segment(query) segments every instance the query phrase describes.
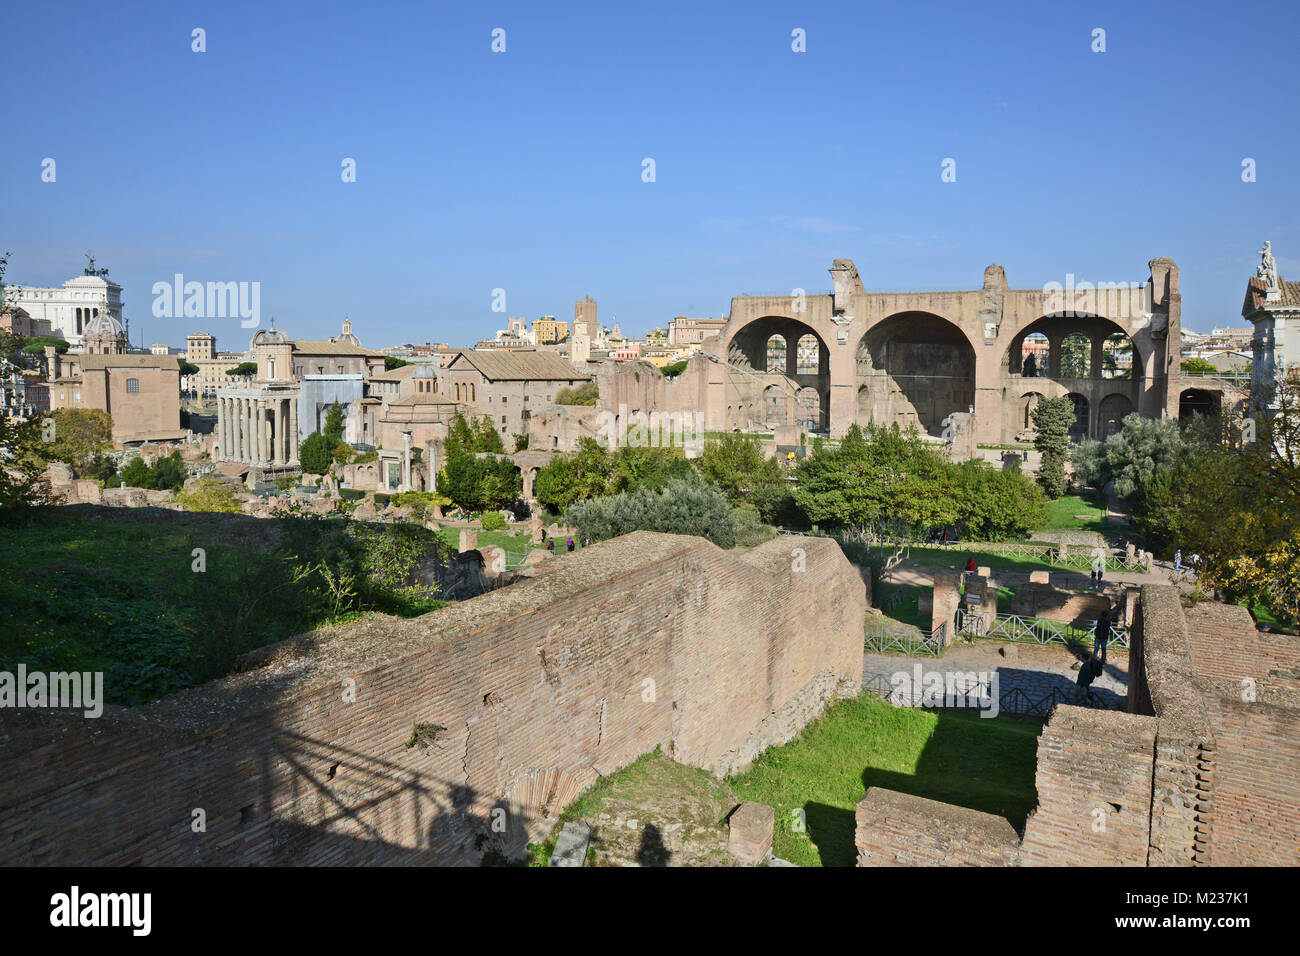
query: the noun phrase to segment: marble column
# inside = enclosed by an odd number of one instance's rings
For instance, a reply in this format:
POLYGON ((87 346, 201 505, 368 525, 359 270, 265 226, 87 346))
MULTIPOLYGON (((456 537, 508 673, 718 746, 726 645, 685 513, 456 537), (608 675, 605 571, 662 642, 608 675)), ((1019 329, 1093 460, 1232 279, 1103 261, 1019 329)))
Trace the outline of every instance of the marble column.
POLYGON ((292 398, 289 401, 289 419, 287 439, 289 443, 288 452, 288 463, 292 466, 299 466, 298 455, 298 408, 296 399, 292 398))
POLYGON ((261 400, 254 400, 253 405, 255 420, 255 463, 261 466, 265 466, 267 453, 267 427, 265 402, 261 400))
POLYGON ((274 458, 277 466, 284 466, 288 460, 288 451, 286 438, 287 420, 287 411, 285 399, 277 399, 275 405, 276 413, 275 424, 276 446, 274 458))

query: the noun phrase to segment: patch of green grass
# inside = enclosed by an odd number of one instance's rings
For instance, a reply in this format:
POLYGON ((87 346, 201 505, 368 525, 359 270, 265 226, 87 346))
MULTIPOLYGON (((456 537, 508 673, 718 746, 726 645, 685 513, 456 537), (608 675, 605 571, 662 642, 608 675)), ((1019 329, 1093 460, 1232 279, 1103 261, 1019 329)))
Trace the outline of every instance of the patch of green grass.
POLYGON ((1097 493, 1089 492, 1084 495, 1065 495, 1058 499, 1047 502, 1048 521, 1039 531, 1095 531, 1101 533, 1124 533, 1132 530, 1128 525, 1107 519, 1107 510, 1100 504, 1097 493))
POLYGON ((854 809, 869 787, 876 786, 1000 815, 1020 828, 1034 804, 1037 739, 1042 727, 1037 722, 1004 717, 981 718, 976 713, 897 708, 866 692, 856 698, 837 702, 790 743, 766 751, 747 772, 726 780, 739 798, 772 805, 777 812, 773 854, 802 866, 852 866, 856 862, 854 809), (806 821, 805 832, 798 832, 799 821, 806 821))
POLYGON ((902 597, 894 607, 884 612, 887 617, 900 622, 917 627, 928 628, 931 623, 928 616, 923 621, 918 611, 918 598, 923 590, 919 585, 903 585, 878 583, 874 603, 879 607, 883 607, 890 597, 897 593, 902 593, 902 597))
POLYGON ((302 572, 326 562, 337 581, 365 546, 341 539, 342 523, 299 519, 252 519, 230 515, 191 523, 130 513, 85 515, 66 509, 53 509, 31 524, 5 529, 5 547, 0 548, 0 670, 13 670, 20 661, 33 671, 104 671, 106 702, 133 706, 226 674, 237 655, 320 626, 354 620, 375 609, 410 617, 442 606, 447 602, 395 592, 353 577, 349 595, 335 601, 319 571, 302 572))
MULTIPOLYGON (((502 531, 491 531, 479 530, 477 538, 479 546, 496 546, 512 554, 525 553, 532 549, 545 548, 544 544, 533 543, 528 533, 510 533, 502 531)), ((460 528, 451 527, 441 529, 439 533, 443 540, 454 553, 458 549, 460 528)), ((566 553, 566 536, 555 538, 555 553, 566 553)), ((575 550, 582 548, 580 539, 574 536, 575 550)))
POLYGON ((987 566, 993 571, 1012 571, 1061 570, 1048 562, 1045 553, 1042 559, 1024 558, 993 551, 972 551, 960 547, 934 547, 912 546, 906 559, 898 566, 903 569, 912 568, 941 568, 962 571, 970 558, 974 556, 977 566, 987 566))

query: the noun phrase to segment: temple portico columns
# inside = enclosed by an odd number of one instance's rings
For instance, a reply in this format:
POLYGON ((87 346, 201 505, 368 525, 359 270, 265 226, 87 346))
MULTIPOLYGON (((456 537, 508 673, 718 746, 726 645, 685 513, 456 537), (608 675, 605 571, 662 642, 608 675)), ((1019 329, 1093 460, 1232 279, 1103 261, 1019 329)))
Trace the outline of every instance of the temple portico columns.
POLYGON ((289 403, 288 416, 289 420, 287 433, 288 447, 288 464, 295 467, 299 466, 298 455, 298 411, 297 400, 290 398, 289 403))

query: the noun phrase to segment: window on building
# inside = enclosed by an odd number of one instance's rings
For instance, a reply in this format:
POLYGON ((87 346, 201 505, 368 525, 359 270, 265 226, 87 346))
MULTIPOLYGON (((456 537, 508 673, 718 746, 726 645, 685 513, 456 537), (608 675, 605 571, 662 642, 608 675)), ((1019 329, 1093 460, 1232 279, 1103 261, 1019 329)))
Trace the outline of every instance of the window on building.
POLYGON ((129 394, 138 394, 140 390, 140 384, 138 379, 134 378, 128 378, 126 381, 126 392, 129 394))
POLYGON ((506 421, 506 416, 502 416, 502 420, 503 426, 506 421))

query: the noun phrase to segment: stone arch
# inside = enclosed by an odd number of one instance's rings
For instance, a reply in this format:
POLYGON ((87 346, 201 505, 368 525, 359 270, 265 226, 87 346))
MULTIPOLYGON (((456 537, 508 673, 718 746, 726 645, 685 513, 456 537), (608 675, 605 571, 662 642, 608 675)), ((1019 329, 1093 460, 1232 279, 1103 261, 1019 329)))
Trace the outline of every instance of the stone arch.
POLYGON ((1136 377, 1141 377, 1145 357, 1127 330, 1116 321, 1093 313, 1052 313, 1041 317, 1028 324, 1014 336, 1002 361, 1003 373, 1024 377, 1023 355, 1027 338, 1042 335, 1050 343, 1046 368, 1041 361, 1036 362, 1035 377, 1072 380, 1083 378, 1126 378, 1136 370, 1136 377), (1115 371, 1126 374, 1105 374, 1107 364, 1107 342, 1121 334, 1128 345, 1125 349, 1110 348, 1115 357, 1115 371), (1078 360, 1073 369, 1068 358, 1063 358, 1068 338, 1077 343, 1074 353, 1078 360))
POLYGON ((913 426, 935 437, 942 435, 943 420, 955 412, 966 412, 973 407, 975 398, 975 349, 961 328, 944 317, 929 312, 909 311, 893 314, 875 325, 860 338, 856 351, 859 424, 913 426), (865 420, 861 416, 863 410, 871 417, 865 420))
MULTIPOLYGON (((811 325, 791 317, 768 315, 749 321, 734 332, 726 343, 727 389, 725 430, 763 425, 767 416, 767 388, 775 384, 789 395, 803 389, 812 389, 818 398, 816 402, 804 401, 803 409, 816 408, 816 424, 808 426, 812 431, 823 432, 829 431, 830 379, 830 352, 823 339, 811 325), (774 339, 785 343, 785 361, 780 367, 771 356, 770 347, 774 339), (815 344, 816 371, 808 371, 813 367, 810 358, 815 344), (799 362, 799 345, 805 344, 803 365, 799 362)), ((795 418, 801 418, 801 409, 797 400, 792 410, 795 418)))
POLYGON ((1018 367, 1020 374, 1026 377, 1046 377, 1049 369, 1051 347, 1050 342, 1046 335, 1041 332, 1031 332, 1022 339, 1018 359, 1018 367))
POLYGON ((1044 397, 1042 393, 1036 392, 1026 392, 1019 399, 1019 412, 1017 424, 1021 430, 1030 430, 1034 429, 1032 414, 1037 405, 1044 397))
POLYGON ((1089 437, 1090 431, 1090 403, 1086 396, 1076 392, 1072 392, 1067 395, 1074 405, 1075 420, 1069 431, 1069 437, 1072 442, 1079 443, 1089 437))
POLYGON ((808 386, 804 386, 797 391, 794 398, 794 404, 795 424, 813 431, 821 430, 824 412, 821 396, 815 388, 808 386))
POLYGON ((1099 424, 1098 437, 1104 438, 1119 431, 1124 418, 1135 411, 1132 401, 1126 395, 1112 394, 1104 397, 1099 404, 1098 409, 1099 424))
POLYGON ((774 384, 766 387, 763 392, 764 419, 766 424, 775 426, 791 424, 792 411, 790 397, 787 390, 774 384))
POLYGON ((785 336, 778 333, 773 335, 768 339, 765 366, 766 371, 782 374, 787 374, 788 344, 785 336))
POLYGON ((1208 417, 1219 417, 1222 401, 1222 391, 1200 388, 1188 388, 1181 391, 1179 398, 1179 421, 1190 420, 1193 416, 1198 414, 1208 417))

